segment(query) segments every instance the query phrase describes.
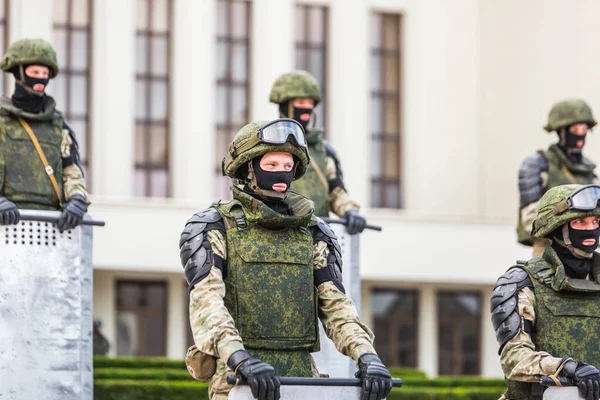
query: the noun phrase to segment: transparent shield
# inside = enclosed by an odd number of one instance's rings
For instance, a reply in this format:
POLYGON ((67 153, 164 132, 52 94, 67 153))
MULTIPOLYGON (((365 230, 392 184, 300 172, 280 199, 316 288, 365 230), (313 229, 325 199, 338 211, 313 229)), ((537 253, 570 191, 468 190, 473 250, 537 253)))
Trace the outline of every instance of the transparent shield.
MULTIPOLYGON (((339 400, 358 400, 360 397, 360 388, 356 387, 336 387, 314 386, 282 386, 280 390, 281 400, 309 400, 316 399, 339 400)), ((231 400, 254 400, 249 386, 237 386, 232 389, 228 397, 231 400)))
POLYGON ((580 396, 577 387, 549 387, 544 391, 543 400, 586 400, 580 396))

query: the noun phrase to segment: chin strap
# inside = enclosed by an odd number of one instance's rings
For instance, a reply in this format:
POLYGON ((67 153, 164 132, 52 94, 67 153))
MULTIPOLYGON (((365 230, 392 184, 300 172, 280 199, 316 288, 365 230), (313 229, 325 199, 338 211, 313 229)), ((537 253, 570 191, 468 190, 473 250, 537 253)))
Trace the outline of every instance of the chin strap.
POLYGON ((589 259, 593 257, 593 252, 589 253, 582 250, 574 247, 570 239, 569 234, 568 224, 566 222, 563 226, 562 230, 564 241, 561 240, 555 237, 553 239, 562 246, 568 249, 575 257, 583 259, 589 259))

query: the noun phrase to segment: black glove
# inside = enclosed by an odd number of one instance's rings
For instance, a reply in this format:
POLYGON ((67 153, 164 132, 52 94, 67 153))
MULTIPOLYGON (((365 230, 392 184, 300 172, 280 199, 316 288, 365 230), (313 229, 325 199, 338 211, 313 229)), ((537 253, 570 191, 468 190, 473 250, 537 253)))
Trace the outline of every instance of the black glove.
POLYGON ((234 371, 236 375, 240 375, 246 380, 250 387, 254 398, 260 400, 280 400, 280 382, 278 377, 276 376, 274 368, 269 364, 262 361, 255 357, 251 357, 249 353, 244 350, 238 350, 230 356, 227 362, 228 366, 234 371))
POLYGON ((366 219, 360 215, 358 213, 356 210, 348 210, 344 215, 344 219, 345 217, 347 223, 346 228, 348 234, 353 235, 361 232, 365 229, 366 223, 366 219))
POLYGON ((13 224, 15 225, 19 223, 20 219, 20 214, 15 204, 4 197, 0 197, 0 225, 9 225, 13 224))
MULTIPOLYGON (((569 378, 573 379, 574 383, 579 389, 580 395, 587 400, 598 400, 600 397, 600 371, 595 366, 571 359, 565 362, 564 366, 561 372, 561 374, 569 378)), ((563 357, 564 361, 568 357, 563 357)))
POLYGON ((378 356, 371 353, 360 355, 358 362, 358 370, 355 375, 356 378, 360 378, 362 381, 361 400, 379 400, 387 398, 392 388, 392 382, 391 375, 378 356))
POLYGON ((65 231, 73 228, 80 224, 86 211, 86 206, 84 197, 80 195, 74 195, 65 205, 64 203, 62 213, 57 223, 58 228, 61 233, 65 231))

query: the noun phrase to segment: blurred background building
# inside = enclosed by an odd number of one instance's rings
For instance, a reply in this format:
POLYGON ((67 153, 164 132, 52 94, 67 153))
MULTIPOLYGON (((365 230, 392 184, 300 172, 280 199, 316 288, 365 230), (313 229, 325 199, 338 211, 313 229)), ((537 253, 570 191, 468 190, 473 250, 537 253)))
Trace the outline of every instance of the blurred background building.
MULTIPOLYGON (((78 135, 93 203, 89 213, 108 224, 95 232, 94 316, 100 318, 113 355, 183 357, 191 338, 187 316, 187 292, 178 255, 178 237, 188 217, 219 199, 226 199, 228 183, 220 173, 220 162, 233 135, 246 121, 277 118, 277 107, 268 102, 269 87, 278 75, 298 67, 312 72, 322 84, 325 98, 318 110, 317 125, 327 127, 327 137, 341 154, 348 191, 361 202, 369 222, 383 226, 383 233, 365 232, 361 239, 363 318, 375 329, 377 349, 387 364, 418 367, 432 376, 440 374, 478 374, 501 377, 495 338, 489 319, 488 301, 494 281, 517 259, 527 258, 531 250, 516 244, 517 172, 522 158, 556 139, 541 130, 551 105, 562 98, 583 97, 600 115, 600 55, 595 51, 600 41, 600 2, 593 0, 318 0, 0 0, 0 45, 26 36, 50 39, 57 51, 62 72, 48 87, 78 135)), ((591 135, 585 150, 590 159, 600 160, 599 139, 591 135)), ((5 93, 12 93, 12 77, 0 82, 5 93)))

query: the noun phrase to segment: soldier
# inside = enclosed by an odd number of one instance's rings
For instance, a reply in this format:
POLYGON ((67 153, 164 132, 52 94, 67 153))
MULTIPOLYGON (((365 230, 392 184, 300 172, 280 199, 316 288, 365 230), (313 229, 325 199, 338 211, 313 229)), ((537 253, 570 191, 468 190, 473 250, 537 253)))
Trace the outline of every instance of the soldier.
POLYGON ((362 232, 367 224, 365 218, 358 214, 359 205, 350 199, 344 185, 341 165, 335 149, 324 138, 324 129, 315 129, 316 119, 316 113, 314 109, 321 100, 321 92, 317 80, 307 71, 298 70, 281 75, 273 84, 270 95, 270 102, 278 104, 280 117, 294 119, 302 125, 306 132, 306 139, 312 163, 307 168, 306 175, 301 179, 293 183, 292 189, 312 200, 315 204, 315 215, 321 217, 328 217, 330 211, 347 221, 347 230, 350 235, 362 232), (313 128, 307 128, 312 117, 313 118, 313 128))
POLYGON ((11 44, 0 64, 0 69, 13 74, 16 80, 14 93, 11 98, 3 97, 0 101, 0 224, 17 224, 21 218, 18 209, 63 210, 57 225, 61 232, 75 227, 80 223, 89 204, 88 196, 79 162, 79 155, 74 133, 56 109, 54 99, 46 94, 45 90, 50 80, 58 74, 56 54, 51 45, 42 39, 22 39, 11 44))
POLYGON ((107 355, 109 348, 109 343, 105 336, 101 333, 100 328, 102 324, 99 319, 94 319, 93 324, 93 355, 107 355))
POLYGON ((546 241, 532 238, 529 234, 533 220, 536 214, 538 201, 547 190, 558 185, 571 184, 586 184, 599 183, 594 172, 595 164, 581 154, 584 146, 587 132, 597 123, 593 116, 590 108, 583 100, 574 99, 561 101, 553 105, 548 116, 548 122, 544 129, 548 132, 556 132, 559 138, 559 142, 550 146, 546 151, 541 150, 525 158, 519 171, 520 209, 517 231, 519 243, 533 246, 533 254, 539 256, 544 248, 546 241))
POLYGON ((600 234, 600 205, 600 185, 563 185, 549 189, 541 198, 531 234, 536 239, 549 239, 540 257, 535 257, 526 262, 519 262, 498 279, 491 297, 491 318, 500 347, 500 360, 507 382, 508 389, 501 399, 524 400, 542 399, 543 388, 539 383, 540 376, 569 377, 579 387, 580 395, 589 400, 598 400, 600 396, 600 373, 595 366, 600 365, 600 257, 596 251, 600 234))
POLYGON ((287 189, 294 180, 303 176, 310 162, 302 126, 292 119, 279 119, 271 122, 253 122, 242 128, 236 135, 222 164, 224 174, 237 180, 232 201, 215 203, 209 208, 194 215, 187 223, 180 239, 180 253, 190 291, 190 322, 195 342, 186 359, 191 374, 198 379, 209 380, 210 399, 226 399, 230 389, 225 377, 235 374, 247 380, 255 398, 277 400, 279 396, 279 376, 319 377, 310 353, 319 350, 318 318, 322 321, 328 335, 335 343, 339 351, 357 361, 359 369, 357 376, 363 379, 362 399, 380 400, 391 391, 391 376, 373 349, 373 334, 359 319, 353 303, 345 294, 341 278, 341 252, 335 235, 327 224, 313 215, 313 202, 287 189))

